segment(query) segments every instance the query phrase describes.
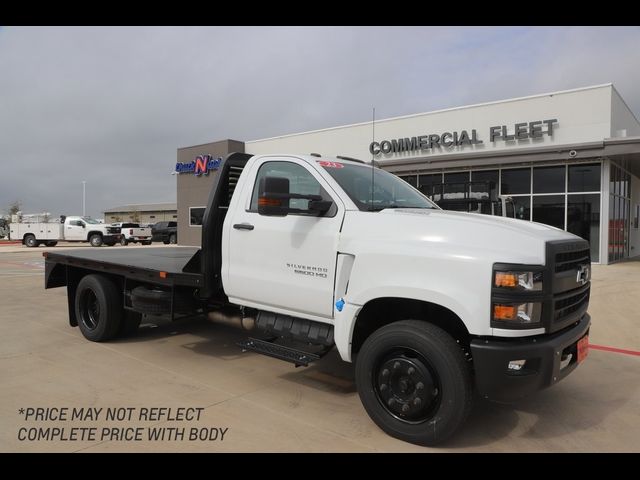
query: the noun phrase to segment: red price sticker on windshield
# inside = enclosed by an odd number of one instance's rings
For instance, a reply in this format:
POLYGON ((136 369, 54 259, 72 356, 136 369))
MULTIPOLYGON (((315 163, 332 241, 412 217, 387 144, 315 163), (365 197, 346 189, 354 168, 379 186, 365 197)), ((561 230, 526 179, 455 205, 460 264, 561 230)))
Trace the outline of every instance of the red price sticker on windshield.
POLYGON ((320 166, 327 168, 344 168, 344 166, 342 163, 326 161, 319 161, 320 166))

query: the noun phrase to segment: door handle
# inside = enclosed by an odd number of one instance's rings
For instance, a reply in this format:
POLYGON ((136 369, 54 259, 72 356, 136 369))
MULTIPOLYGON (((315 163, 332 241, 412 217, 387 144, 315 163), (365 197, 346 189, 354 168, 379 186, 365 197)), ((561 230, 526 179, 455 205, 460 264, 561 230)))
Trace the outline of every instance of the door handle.
POLYGON ((238 224, 234 224, 233 227, 234 229, 243 230, 253 230, 254 228, 254 226, 250 224, 246 223, 242 223, 238 224))

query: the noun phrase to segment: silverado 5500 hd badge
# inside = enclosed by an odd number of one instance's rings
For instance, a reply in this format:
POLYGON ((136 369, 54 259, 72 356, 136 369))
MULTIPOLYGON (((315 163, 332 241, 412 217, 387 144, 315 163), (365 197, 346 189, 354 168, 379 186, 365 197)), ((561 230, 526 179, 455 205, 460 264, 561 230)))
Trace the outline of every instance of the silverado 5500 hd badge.
POLYGON ((292 273, 298 274, 315 277, 326 278, 328 277, 328 269, 324 267, 304 265, 300 264, 292 263, 286 263, 287 268, 294 272, 292 273))

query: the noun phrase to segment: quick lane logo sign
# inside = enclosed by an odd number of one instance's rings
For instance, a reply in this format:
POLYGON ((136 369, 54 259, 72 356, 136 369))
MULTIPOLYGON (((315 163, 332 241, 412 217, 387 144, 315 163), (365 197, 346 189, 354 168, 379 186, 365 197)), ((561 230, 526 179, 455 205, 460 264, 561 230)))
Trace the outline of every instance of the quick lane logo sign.
POLYGON ((178 162, 176 164, 175 170, 178 174, 191 173, 197 176, 206 175, 211 171, 219 169, 222 159, 221 157, 215 158, 212 155, 206 154, 196 156, 194 161, 188 163, 178 162))
MULTIPOLYGON (((430 134, 387 140, 370 142, 369 150, 372 155, 387 155, 396 153, 439 149, 443 148, 460 147, 466 145, 484 144, 483 140, 479 139, 476 129, 472 129, 470 135, 467 130, 448 132, 440 134, 430 134)), ((552 138, 554 129, 558 123, 557 119, 546 120, 518 123, 509 128, 505 125, 490 126, 489 131, 489 141, 493 143, 500 141, 508 142, 512 141, 542 138, 545 134, 552 138)))

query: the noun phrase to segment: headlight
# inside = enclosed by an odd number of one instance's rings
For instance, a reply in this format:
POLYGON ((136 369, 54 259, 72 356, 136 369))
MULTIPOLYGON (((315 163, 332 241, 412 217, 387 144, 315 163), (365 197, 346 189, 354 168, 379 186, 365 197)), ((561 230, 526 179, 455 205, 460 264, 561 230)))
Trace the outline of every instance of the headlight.
POLYGON ((496 271, 494 274, 494 278, 493 287, 507 290, 528 291, 542 291, 542 272, 522 271, 496 271))
MULTIPOLYGON (((540 322, 541 304, 538 302, 528 302, 526 303, 493 303, 492 308, 494 322, 500 322, 503 326, 514 327, 520 326, 524 328, 530 328, 540 322)), ((492 325, 500 329, 500 325, 492 325)))

